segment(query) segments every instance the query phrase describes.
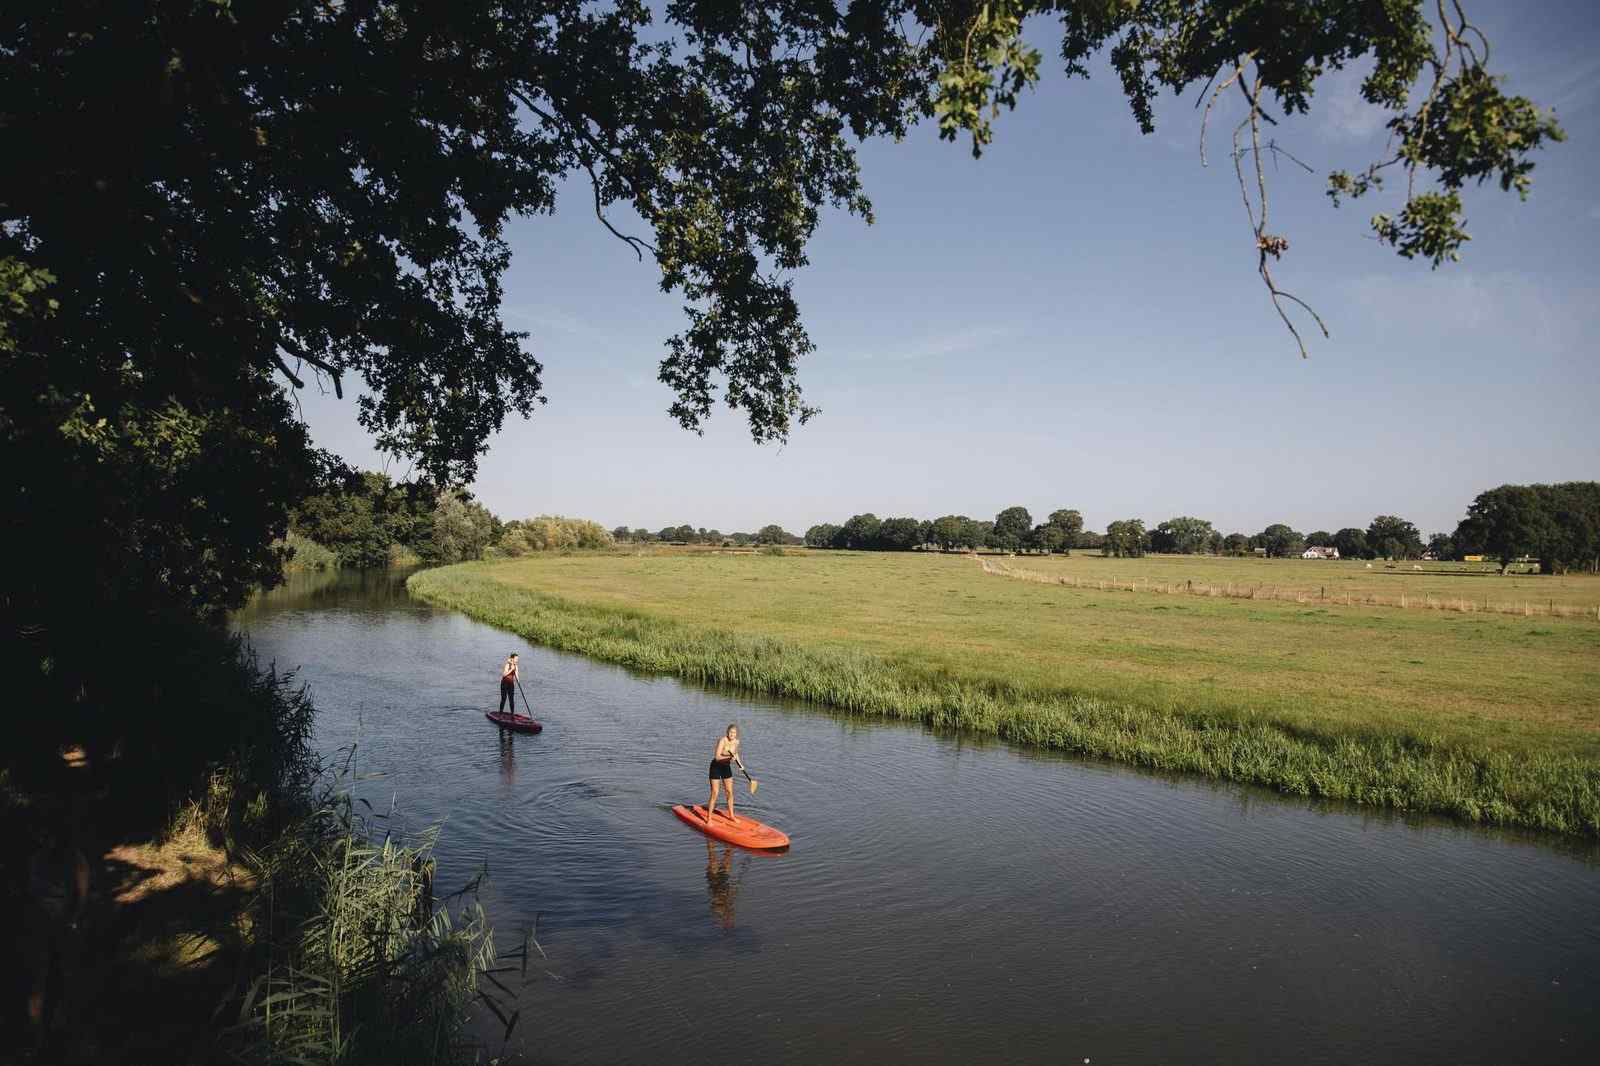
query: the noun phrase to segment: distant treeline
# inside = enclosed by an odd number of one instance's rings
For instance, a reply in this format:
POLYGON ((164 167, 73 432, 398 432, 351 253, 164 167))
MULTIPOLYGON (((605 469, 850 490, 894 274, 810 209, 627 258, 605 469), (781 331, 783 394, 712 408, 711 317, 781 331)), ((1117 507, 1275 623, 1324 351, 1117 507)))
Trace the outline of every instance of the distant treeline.
POLYGON ((1061 507, 1037 524, 1024 506, 1007 507, 989 521, 956 514, 928 519, 857 514, 841 524, 820 523, 800 537, 773 523, 752 532, 725 532, 684 524, 655 530, 619 526, 609 531, 593 521, 555 516, 503 521, 459 490, 441 490, 425 482, 395 483, 383 474, 358 472, 306 501, 295 511, 288 542, 301 566, 370 567, 419 562, 435 565, 480 558, 513 557, 536 551, 603 548, 618 544, 807 545, 816 548, 885 551, 984 549, 1065 554, 1086 548, 1122 558, 1152 553, 1297 557, 1310 548, 1336 549, 1342 559, 1453 560, 1479 555, 1506 565, 1517 559, 1538 560, 1542 573, 1600 569, 1600 482, 1573 482, 1554 485, 1504 485, 1478 495, 1453 533, 1435 533, 1425 539, 1414 523, 1395 515, 1377 515, 1365 526, 1301 533, 1286 523, 1275 523, 1256 533, 1221 533, 1208 519, 1177 515, 1150 528, 1138 517, 1111 522, 1102 533, 1085 529, 1080 511, 1061 507))
POLYGON ((1600 570, 1600 482, 1572 482, 1554 485, 1504 486, 1479 494, 1453 533, 1433 533, 1425 539, 1414 523, 1395 515, 1377 515, 1365 526, 1301 533, 1286 523, 1273 523, 1255 534, 1220 532, 1208 519, 1178 515, 1149 528, 1141 518, 1112 521, 1103 533, 1085 529, 1079 510, 1059 508, 1038 524, 1024 506, 1007 507, 989 521, 958 514, 926 519, 857 514, 841 524, 823 523, 809 527, 802 539, 773 524, 753 534, 727 534, 686 525, 659 530, 618 528, 612 532, 617 541, 758 544, 805 544, 814 548, 885 551, 986 549, 1068 554, 1075 549, 1097 549, 1108 556, 1137 557, 1147 553, 1180 554, 1300 556, 1309 548, 1336 549, 1341 559, 1456 560, 1479 555, 1505 566, 1518 559, 1537 560, 1544 574, 1576 569, 1600 570))
POLYGON ((1103 533, 1085 529, 1080 511, 1068 508, 1053 510, 1045 521, 1036 524, 1025 506, 1004 508, 993 520, 977 520, 964 515, 949 515, 934 519, 895 518, 881 519, 871 513, 857 515, 840 525, 825 523, 810 527, 803 540, 812 547, 860 550, 966 550, 989 549, 1067 554, 1076 549, 1097 549, 1108 556, 1137 557, 1148 553, 1234 555, 1264 554, 1278 558, 1302 554, 1307 547, 1337 547, 1341 556, 1363 558, 1383 556, 1396 558, 1419 557, 1427 551, 1414 524, 1395 516, 1378 516, 1364 529, 1349 527, 1332 534, 1321 530, 1306 535, 1278 522, 1253 535, 1237 532, 1225 535, 1206 519, 1177 515, 1149 529, 1141 518, 1112 521, 1103 533))
POLYGON ((731 545, 741 547, 759 545, 801 545, 805 541, 775 524, 768 525, 755 532, 725 532, 685 524, 678 526, 668 526, 654 532, 645 528, 616 527, 609 533, 614 542, 642 544, 657 543, 731 545))

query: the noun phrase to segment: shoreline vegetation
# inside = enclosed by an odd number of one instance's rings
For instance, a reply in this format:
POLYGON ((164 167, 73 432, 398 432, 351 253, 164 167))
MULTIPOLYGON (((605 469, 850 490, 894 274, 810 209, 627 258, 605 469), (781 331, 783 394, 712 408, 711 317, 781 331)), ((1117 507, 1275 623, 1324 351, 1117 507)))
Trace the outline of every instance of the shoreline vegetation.
MULTIPOLYGON (((315 710, 303 685, 256 660, 245 639, 195 619, 180 618, 129 632, 127 663, 149 663, 159 651, 173 661, 165 675, 123 682, 118 713, 83 731, 84 743, 58 748, 55 736, 39 735, 27 759, 0 771, 0 827, 14 846, 1 864, 0 895, 20 917, 14 995, 0 1019, 0 1038, 26 1061, 76 1063, 195 1061, 435 1064, 477 1061, 464 1033, 474 1001, 504 1014, 480 978, 493 964, 492 932, 476 900, 476 881, 452 895, 434 895, 431 830, 400 841, 361 816, 348 790, 348 769, 325 765, 310 745, 315 710)), ((125 679, 133 673, 121 660, 106 664, 125 679)))
MULTIPOLYGON (((1270 788, 1283 793, 1455 818, 1465 822, 1600 837, 1600 745, 1587 723, 1496 723, 1481 733, 1449 717, 1374 711, 1368 718, 1326 719, 1260 698, 1162 699, 1153 688, 1134 685, 1128 699, 1050 678, 1050 671, 988 671, 931 650, 950 634, 925 632, 928 655, 913 642, 888 637, 871 643, 850 630, 850 618, 808 626, 797 621, 812 605, 796 601, 790 614, 753 624, 736 602, 714 615, 704 599, 664 606, 662 587, 689 588, 719 559, 686 560, 683 565, 703 569, 650 576, 646 569, 661 558, 595 555, 501 563, 470 563, 415 573, 406 582, 413 595, 541 644, 642 670, 767 695, 804 700, 854 716, 911 722, 994 737, 1011 743, 1270 788), (728 627, 735 617, 745 626, 739 633, 728 627)), ((773 585, 770 572, 720 576, 759 584, 768 604, 792 595, 793 581, 819 580, 806 575, 773 585)), ((954 559, 977 582, 993 583, 967 560, 954 559)), ((759 566, 762 557, 721 556, 721 565, 741 559, 759 566)), ((864 571, 840 576, 859 585, 872 576, 864 571)), ((961 579, 948 569, 935 572, 941 582, 961 579)))

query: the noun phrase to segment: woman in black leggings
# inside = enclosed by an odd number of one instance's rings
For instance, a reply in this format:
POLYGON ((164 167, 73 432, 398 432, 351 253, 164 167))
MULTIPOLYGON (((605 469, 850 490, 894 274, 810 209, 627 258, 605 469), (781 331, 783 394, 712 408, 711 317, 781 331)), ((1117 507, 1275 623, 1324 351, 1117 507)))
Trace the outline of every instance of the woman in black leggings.
POLYGON ((517 715, 516 704, 516 689, 518 666, 518 653, 511 653, 503 665, 500 687, 500 696, 499 713, 504 713, 509 702, 512 716, 517 715))

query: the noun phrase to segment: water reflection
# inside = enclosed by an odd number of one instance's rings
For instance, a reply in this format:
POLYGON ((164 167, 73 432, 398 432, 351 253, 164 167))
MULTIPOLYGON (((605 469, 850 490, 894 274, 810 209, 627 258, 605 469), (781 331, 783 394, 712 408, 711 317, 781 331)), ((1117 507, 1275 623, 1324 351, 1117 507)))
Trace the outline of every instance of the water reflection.
POLYGON ((706 840, 707 854, 706 877, 711 915, 724 931, 731 932, 735 927, 735 905, 739 883, 749 862, 749 856, 745 855, 738 867, 738 877, 734 876, 733 861, 737 850, 733 845, 725 843, 719 845, 708 836, 706 840))
POLYGON ((514 784, 516 776, 515 745, 516 732, 506 729, 496 729, 499 736, 499 767, 502 784, 508 788, 514 784))

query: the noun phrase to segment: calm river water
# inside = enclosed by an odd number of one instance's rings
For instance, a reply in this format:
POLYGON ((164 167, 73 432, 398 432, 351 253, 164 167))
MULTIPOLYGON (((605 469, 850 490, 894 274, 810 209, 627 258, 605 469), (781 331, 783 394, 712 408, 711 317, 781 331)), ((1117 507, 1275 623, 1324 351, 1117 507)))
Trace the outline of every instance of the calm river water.
MULTIPOLYGON (((487 863, 486 907, 505 946, 534 924, 549 960, 531 968, 508 1058, 522 1062, 923 1062, 1600 1063, 1600 864, 1591 850, 1282 799, 1256 790, 1158 776, 698 688, 539 648, 458 615, 410 601, 398 575, 301 576, 243 611, 238 620, 264 660, 299 670, 319 705, 318 745, 329 755, 356 744, 357 791, 408 831, 439 823, 440 889, 458 885, 487 863), (735 720, 761 791, 736 802, 793 837, 789 853, 764 856, 711 842, 670 815, 671 803, 705 800, 705 768, 716 736, 735 720), (521 651, 524 684, 546 731, 513 738, 485 721, 505 653, 521 651)), ((479 1033, 498 1052, 497 1026, 479 1033)))

